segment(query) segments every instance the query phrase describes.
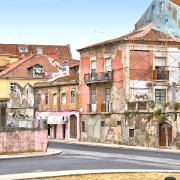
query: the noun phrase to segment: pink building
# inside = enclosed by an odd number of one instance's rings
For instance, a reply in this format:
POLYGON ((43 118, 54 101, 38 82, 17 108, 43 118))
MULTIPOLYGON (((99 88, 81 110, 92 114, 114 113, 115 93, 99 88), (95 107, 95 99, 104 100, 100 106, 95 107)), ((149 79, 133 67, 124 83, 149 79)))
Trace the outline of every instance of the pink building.
POLYGON ((69 67, 69 71, 68 75, 61 77, 49 82, 41 83, 36 83, 34 87, 35 99, 35 108, 36 106, 35 115, 36 119, 34 125, 36 127, 44 128, 48 128, 48 138, 67 139, 71 138, 76 139, 80 139, 79 114, 79 74, 77 73, 79 68, 79 61, 72 61, 74 62, 69 62, 70 66, 69 67))

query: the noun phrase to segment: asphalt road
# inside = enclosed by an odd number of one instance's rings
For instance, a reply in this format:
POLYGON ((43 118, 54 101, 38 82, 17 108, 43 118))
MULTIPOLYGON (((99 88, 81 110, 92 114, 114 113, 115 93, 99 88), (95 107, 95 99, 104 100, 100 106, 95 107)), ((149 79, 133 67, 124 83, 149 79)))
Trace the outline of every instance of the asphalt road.
POLYGON ((126 169, 131 170, 135 169, 146 170, 180 170, 180 154, 167 153, 161 152, 147 151, 117 148, 99 147, 83 145, 74 144, 56 143, 50 142, 49 147, 61 149, 64 153, 58 155, 30 158, 16 159, 0 160, 0 175, 10 174, 38 172, 53 171, 83 170, 104 169, 126 169))

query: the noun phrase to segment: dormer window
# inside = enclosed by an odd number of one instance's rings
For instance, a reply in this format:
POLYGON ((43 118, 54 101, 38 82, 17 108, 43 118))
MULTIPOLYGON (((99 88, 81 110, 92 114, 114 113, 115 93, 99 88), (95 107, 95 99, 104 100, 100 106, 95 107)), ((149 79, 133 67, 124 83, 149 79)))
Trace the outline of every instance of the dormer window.
POLYGON ((26 46, 20 46, 19 48, 19 52, 28 52, 28 47, 26 46))
POLYGON ((43 49, 41 47, 37 47, 35 51, 36 54, 43 54, 43 49))
POLYGON ((38 78, 42 78, 42 74, 43 74, 42 70, 42 66, 38 64, 37 64, 32 67, 28 68, 29 73, 34 77, 38 78))

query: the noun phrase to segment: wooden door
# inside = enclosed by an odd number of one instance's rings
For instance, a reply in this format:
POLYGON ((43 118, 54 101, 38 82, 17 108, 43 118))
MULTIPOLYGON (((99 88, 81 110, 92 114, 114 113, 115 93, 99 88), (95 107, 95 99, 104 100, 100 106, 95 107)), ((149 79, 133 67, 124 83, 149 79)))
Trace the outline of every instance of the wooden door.
POLYGON ((71 115, 70 118, 70 138, 77 138, 77 117, 75 115, 71 115))
POLYGON ((167 147, 171 146, 172 140, 172 126, 170 124, 164 123, 165 124, 161 124, 159 128, 159 133, 160 131, 159 138, 159 145, 162 146, 167 147))
POLYGON ((166 146, 166 136, 165 129, 166 131, 165 127, 161 127, 160 130, 160 146, 166 146))

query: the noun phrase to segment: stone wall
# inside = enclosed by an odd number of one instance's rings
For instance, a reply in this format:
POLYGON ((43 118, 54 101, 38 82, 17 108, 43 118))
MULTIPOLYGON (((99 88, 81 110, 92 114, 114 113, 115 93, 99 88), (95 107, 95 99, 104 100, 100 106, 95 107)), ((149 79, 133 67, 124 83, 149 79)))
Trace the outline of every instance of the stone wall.
POLYGON ((12 130, 1 132, 0 133, 0 154, 18 153, 21 152, 45 152, 47 149, 47 138, 48 134, 47 130, 43 129, 45 130, 12 130))

